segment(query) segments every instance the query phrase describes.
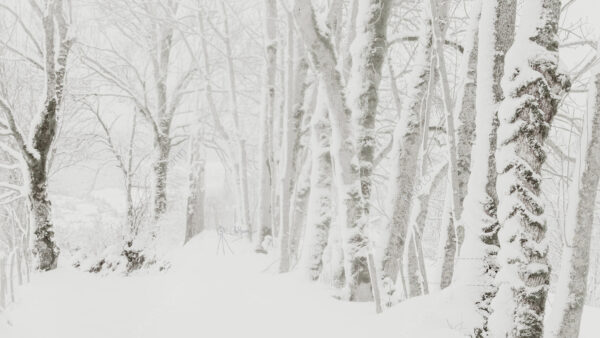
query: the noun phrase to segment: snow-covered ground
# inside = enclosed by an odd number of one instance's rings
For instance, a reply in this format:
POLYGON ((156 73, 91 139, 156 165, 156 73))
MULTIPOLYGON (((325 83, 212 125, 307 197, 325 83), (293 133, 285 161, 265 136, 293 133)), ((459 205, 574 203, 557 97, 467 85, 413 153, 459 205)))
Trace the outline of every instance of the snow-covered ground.
MULTIPOLYGON (((17 290, 18 299, 0 318, 0 338, 121 338, 249 337, 276 338, 283 337, 464 337, 463 331, 469 316, 465 299, 458 290, 449 290, 429 296, 410 299, 379 315, 375 314, 373 303, 343 303, 331 297, 329 291, 321 285, 306 282, 296 273, 277 275, 270 271, 274 261, 273 257, 254 254, 244 240, 227 239, 235 253, 217 254, 218 236, 213 232, 207 232, 171 254, 172 269, 163 273, 142 273, 128 277, 113 275, 103 276, 82 272, 69 267, 62 267, 52 272, 34 275, 33 281, 17 290)), ((584 314, 582 337, 588 338, 597 337, 600 320, 600 308, 587 308, 584 314)))

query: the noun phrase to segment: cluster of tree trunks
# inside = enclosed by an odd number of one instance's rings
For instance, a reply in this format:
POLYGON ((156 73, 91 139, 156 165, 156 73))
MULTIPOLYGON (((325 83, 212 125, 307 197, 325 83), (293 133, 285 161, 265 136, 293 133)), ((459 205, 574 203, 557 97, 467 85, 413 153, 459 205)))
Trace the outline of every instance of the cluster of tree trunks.
MULTIPOLYGON (((203 100, 224 146, 233 177, 237 214, 257 252, 267 252, 267 237, 275 238, 279 259, 278 272, 288 272, 297 264, 310 281, 329 277, 348 301, 374 301, 390 306, 402 297, 397 290, 400 284, 405 298, 429 293, 431 283, 445 289, 451 284, 471 287, 472 305, 482 317, 472 335, 479 337, 541 337, 550 277, 543 202, 540 198, 546 141, 562 95, 571 86, 567 77, 558 70, 558 28, 561 0, 528 0, 520 8, 530 22, 516 27, 517 0, 474 0, 464 38, 455 97, 451 97, 445 58, 447 19, 447 1, 423 1, 420 28, 404 101, 400 101, 388 50, 387 32, 392 0, 351 0, 344 19, 343 0, 329 1, 324 23, 320 25, 311 0, 296 0, 287 15, 286 50, 283 54, 278 41, 278 3, 274 0, 264 0, 264 67, 259 124, 257 211, 255 221, 251 220, 248 153, 240 108, 227 8, 221 1, 222 31, 215 27, 200 8, 197 13, 201 58, 186 41, 194 66, 204 77, 203 100), (222 42, 231 130, 225 127, 214 102, 205 20, 222 42), (445 190, 440 232, 439 271, 428 277, 421 241, 433 193, 445 190), (398 117, 389 146, 377 153, 376 123, 380 106, 379 88, 386 59, 398 117), (376 252, 369 232, 373 222, 374 169, 390 151, 385 219, 376 252), (444 136, 447 159, 434 167, 425 159, 430 140, 430 116, 438 84, 445 120, 444 136), (277 61, 284 53, 288 63, 277 61)), ((48 187, 49 165, 63 99, 67 59, 72 44, 61 0, 54 0, 46 11, 36 11, 43 25, 46 86, 43 109, 27 140, 17 123, 13 107, 1 97, 0 104, 14 142, 25 165, 30 207, 34 223, 34 249, 37 270, 55 269, 59 252, 54 240, 48 187)), ((600 172, 600 75, 596 74, 592 83, 568 212, 568 227, 552 323, 546 334, 556 337, 577 336, 585 296, 593 213, 600 172)), ((167 212, 167 180, 173 143, 171 125, 191 75, 181 78, 172 93, 169 89, 175 27, 167 19, 153 22, 151 32, 153 44, 150 53, 154 99, 151 104, 139 98, 129 83, 95 60, 83 58, 89 67, 126 94, 151 127, 154 144, 153 216, 156 222, 167 212)), ((185 243, 204 229, 205 158, 203 124, 197 111, 189 141, 189 195, 187 201, 185 243)), ((105 122, 96 114, 124 177, 127 200, 128 242, 137 235, 132 188, 132 152, 136 121, 134 117, 128 157, 119 156, 105 122)), ((0 308, 6 303, 6 257, 2 256, 0 266, 0 308)), ((177 12, 177 4, 172 3, 152 15, 169 18, 177 12)), ((10 263, 20 268, 20 254, 10 263)))

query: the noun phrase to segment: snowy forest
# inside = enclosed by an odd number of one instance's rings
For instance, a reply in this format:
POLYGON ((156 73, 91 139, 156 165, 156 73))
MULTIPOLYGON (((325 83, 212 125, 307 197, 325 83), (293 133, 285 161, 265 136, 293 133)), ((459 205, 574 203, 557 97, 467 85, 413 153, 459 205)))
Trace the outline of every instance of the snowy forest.
POLYGON ((600 331, 600 126, 600 2, 593 0, 0 0, 0 338, 324 337, 488 338, 594 338, 600 331))

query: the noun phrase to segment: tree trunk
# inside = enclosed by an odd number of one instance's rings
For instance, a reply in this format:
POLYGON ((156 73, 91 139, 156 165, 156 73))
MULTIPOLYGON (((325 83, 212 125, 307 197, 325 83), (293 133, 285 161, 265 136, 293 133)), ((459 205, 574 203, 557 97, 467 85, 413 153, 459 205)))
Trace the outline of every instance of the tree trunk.
POLYGON ((474 4, 470 14, 471 18, 465 40, 465 48, 459 75, 461 80, 452 117, 456 122, 456 165, 454 169, 456 173, 456 188, 459 206, 458 214, 455 218, 451 212, 442 216, 456 219, 442 220, 444 225, 455 229, 445 229, 446 234, 454 233, 456 236, 444 236, 448 240, 456 241, 454 243, 449 242, 444 245, 452 251, 443 256, 448 260, 444 260, 440 288, 445 288, 451 281, 454 274, 454 261, 458 255, 464 239, 464 227, 461 222, 464 198, 467 192, 467 185, 470 174, 471 152, 472 145, 475 134, 475 108, 476 74, 478 46, 478 32, 481 9, 481 1, 477 0, 474 4), (455 225, 454 220, 459 221, 455 225))
POLYGON ((429 181, 425 181, 422 177, 422 187, 420 192, 416 199, 417 203, 411 212, 411 219, 410 223, 413 230, 410 232, 407 265, 408 293, 409 297, 419 296, 424 293, 428 294, 428 288, 426 270, 424 264, 424 260, 421 243, 423 233, 429 209, 430 200, 432 195, 447 174, 448 167, 446 163, 440 169, 435 169, 433 177, 429 176, 429 181))
MULTIPOLYGON (((34 232, 34 246, 33 251, 37 260, 36 267, 39 270, 46 271, 51 270, 56 268, 60 250, 56 245, 54 241, 54 234, 51 216, 51 203, 48 198, 47 185, 46 157, 45 156, 39 160, 32 160, 29 165, 29 200, 33 216, 33 219, 36 226, 34 232)), ((43 142, 39 137, 38 142, 43 142)), ((52 140, 44 140, 48 143, 52 140)))
MULTIPOLYGON (((360 257, 361 270, 365 268, 366 260, 366 252, 362 252, 368 244, 365 232, 369 222, 371 190, 371 178, 373 167, 375 140, 375 122, 379 99, 378 90, 382 75, 382 69, 387 49, 387 22, 391 7, 391 1, 386 0, 359 1, 356 16, 356 36, 351 47, 352 66, 350 77, 347 84, 347 103, 352 113, 355 129, 355 140, 360 182, 360 209, 356 227, 347 233, 345 239, 347 251, 357 250, 356 255, 360 257), (356 247, 355 243, 360 243, 356 247)), ((368 298, 372 297, 371 293, 368 298)))
POLYGON ((585 302, 590 258, 590 248, 595 205, 600 174, 600 74, 596 72, 588 95, 590 104, 584 118, 583 125, 583 131, 580 142, 581 148, 574 173, 575 177, 570 188, 566 225, 567 231, 563 248, 561 268, 557 285, 556 296, 552 308, 551 326, 545 336, 558 338, 563 337, 578 337, 581 318, 585 302))
POLYGON ((323 86, 319 84, 319 89, 316 110, 311 121, 311 164, 310 191, 305 240, 305 247, 301 257, 301 265, 309 279, 315 280, 319 278, 323 265, 323 254, 328 242, 333 210, 332 205, 332 184, 331 179, 332 173, 330 147, 330 126, 326 99, 323 86))
POLYGON ((309 160, 305 165, 300 175, 294 190, 294 196, 292 204, 291 202, 290 215, 291 232, 290 237, 290 255, 292 260, 292 264, 295 265, 299 260, 301 255, 300 244, 306 229, 307 207, 311 192, 310 187, 310 172, 311 164, 309 160))
POLYGON ((169 155, 171 146, 169 137, 160 135, 155 139, 155 157, 153 165, 154 191, 153 190, 154 200, 154 219, 159 220, 162 215, 167 211, 167 181, 168 173, 169 155))
MULTIPOLYGON (((341 233, 343 230, 341 226, 333 218, 331 221, 327 246, 325 250, 323 258, 325 259, 325 255, 327 252, 329 258, 327 262, 323 261, 323 269, 325 269, 327 264, 327 275, 330 279, 331 285, 336 289, 342 289, 346 283, 344 260, 345 262, 341 233)), ((322 269, 320 278, 325 275, 324 271, 322 269)))
POLYGON ((356 36, 356 24, 358 9, 359 0, 350 0, 350 3, 348 5, 348 15, 344 31, 345 33, 341 48, 338 52, 340 56, 339 59, 339 64, 341 71, 342 81, 346 84, 349 80, 352 66, 352 62, 351 47, 354 40, 356 36))
POLYGON ((431 69, 432 33, 431 20, 428 15, 424 15, 414 63, 409 80, 407 98, 403 103, 402 110, 394 131, 392 151, 392 168, 388 185, 390 189, 387 203, 388 213, 391 219, 384 230, 380 271, 380 283, 383 292, 391 298, 395 292, 394 288, 402 260, 408 226, 418 160, 423 131, 421 125, 421 118, 420 114, 423 100, 427 92, 431 69))
POLYGON ((247 156, 246 143, 244 139, 240 139, 238 142, 238 148, 240 156, 240 162, 238 175, 240 179, 240 188, 242 203, 242 211, 241 209, 242 222, 246 228, 246 238, 250 241, 252 241, 252 237, 253 229, 251 221, 250 212, 249 190, 248 185, 248 163, 247 156))
MULTIPOLYGON (((327 93, 332 130, 332 151, 336 184, 338 189, 339 211, 337 221, 346 226, 342 234, 344 246, 345 271, 348 296, 350 301, 362 301, 372 299, 366 252, 367 241, 364 230, 366 223, 362 215, 365 205, 361 194, 360 173, 352 163, 359 156, 356 152, 354 136, 352 132, 351 113, 346 104, 340 74, 337 70, 334 49, 330 42, 318 32, 311 3, 307 0, 297 0, 294 12, 306 46, 311 49, 309 54, 327 93)), ((382 44, 385 48, 385 39, 381 32, 386 29, 389 6, 389 1, 359 2, 357 34, 365 37, 359 41, 365 44, 353 46, 362 59, 353 61, 353 69, 362 73, 352 74, 357 78, 356 83, 368 79, 373 75, 365 62, 374 62, 377 66, 374 74, 381 74, 381 66, 385 49, 373 51, 372 47, 382 44)), ((380 80, 376 79, 373 87, 366 85, 364 93, 357 91, 348 101, 360 108, 371 108, 367 105, 360 106, 361 98, 355 95, 374 94, 370 98, 377 106, 377 86, 380 80)))
POLYGON ((169 110, 167 104, 167 86, 169 74, 169 66, 172 48, 173 28, 162 24, 156 33, 156 49, 152 64, 155 84, 154 88, 156 93, 156 121, 154 131, 154 161, 153 165, 154 185, 154 211, 153 215, 156 222, 167 212, 167 190, 169 159, 171 147, 170 132, 173 115, 169 110))
POLYGON ((457 245, 457 239, 452 208, 452 189, 451 184, 448 184, 446 188, 444 205, 442 215, 442 221, 440 229, 440 242, 439 255, 438 259, 441 263, 439 278, 439 288, 443 289, 447 287, 451 284, 453 276, 457 245))
POLYGON ((370 205, 374 151, 376 143, 375 136, 375 122, 379 99, 378 92, 380 82, 382 75, 382 66, 384 62, 387 49, 387 20, 389 16, 391 1, 387 0, 372 0, 368 1, 360 1, 358 5, 356 35, 355 42, 351 45, 352 65, 351 74, 347 86, 347 98, 348 106, 351 110, 355 128, 356 147, 362 199, 361 212, 361 223, 356 231, 356 235, 364 237, 365 227, 369 222, 370 205))
POLYGON ((288 85, 287 112, 284 118, 281 166, 280 205, 280 259, 279 272, 287 272, 290 268, 290 233, 292 225, 290 223, 290 216, 292 212, 290 205, 293 198, 294 188, 294 181, 297 175, 298 167, 299 135, 302 121, 305 111, 304 104, 304 100, 307 87, 306 78, 308 68, 308 64, 305 56, 304 47, 301 40, 294 37, 293 18, 290 13, 289 21, 290 27, 289 37, 288 56, 291 60, 292 64, 288 69, 288 85), (294 45, 297 47, 294 53, 294 45))
POLYGON ((257 228, 256 249, 257 252, 265 252, 262 244, 266 235, 272 235, 271 227, 272 215, 271 192, 273 184, 273 175, 272 141, 271 137, 272 131, 275 103, 275 86, 277 67, 277 48, 276 33, 277 5, 275 0, 264 0, 265 12, 265 26, 264 24, 266 62, 264 78, 265 84, 263 99, 264 100, 260 118, 260 128, 259 169, 258 216, 257 228))
POLYGON ((189 184, 189 188, 186 217, 186 229, 184 243, 185 243, 204 230, 204 209, 205 203, 204 199, 205 193, 205 180, 204 176, 205 170, 205 161, 202 149, 202 136, 197 125, 196 132, 191 136, 189 151, 190 161, 189 184))
MULTIPOLYGON (((446 119, 446 132, 449 169, 446 202, 442 225, 442 233, 446 233, 440 284, 441 289, 447 287, 452 281, 454 266, 458 244, 457 228, 462 212, 462 201, 464 197, 464 183, 468 177, 468 169, 466 173, 458 167, 458 152, 456 142, 457 133, 454 126, 454 122, 456 117, 453 113, 444 55, 444 37, 438 25, 433 25, 437 63, 442 87, 442 95, 446 119)), ((467 38, 470 48, 465 55, 468 59, 464 68, 464 80, 466 81, 470 67, 473 74, 476 57, 474 48, 474 40, 477 35, 477 28, 478 14, 475 12, 467 38)), ((465 95, 465 83, 463 83, 459 98, 460 108, 456 108, 458 115, 464 108, 472 110, 471 98, 465 95)), ((437 17, 436 0, 429 0, 432 20, 437 17)), ((462 160, 467 159, 464 152, 462 160)), ((461 149, 468 153, 470 149, 461 149)), ((467 139, 464 143, 471 143, 467 139)), ((466 139, 470 137, 463 134, 466 139)), ((467 114, 470 112, 462 112, 467 114)))
POLYGON ((506 56, 506 72, 502 84, 506 97, 499 108, 498 147, 496 158, 498 205, 498 220, 501 226, 498 234, 500 249, 498 253, 499 271, 496 279, 499 285, 498 291, 492 303, 493 311, 489 321, 492 335, 506 337, 541 337, 543 333, 543 320, 550 273, 547 257, 548 245, 545 239, 546 225, 543 202, 540 198, 541 168, 545 160, 544 142, 547 137, 552 120, 557 112, 561 91, 568 89, 570 85, 567 77, 558 73, 558 41, 557 36, 560 7, 560 0, 531 0, 524 3, 520 11, 532 22, 518 26, 514 42, 506 56))
POLYGON ((44 271, 56 268, 59 251, 53 239, 53 228, 51 220, 51 206, 47 192, 49 160, 53 143, 57 133, 58 117, 63 98, 67 61, 73 40, 68 37, 68 26, 65 20, 62 0, 56 0, 51 3, 41 18, 44 34, 45 77, 46 81, 44 108, 37 118, 38 123, 30 130, 31 138, 28 142, 18 126, 15 118, 16 114, 5 100, 0 97, 0 106, 4 111, 8 126, 28 168, 29 182, 29 200, 35 223, 33 252, 36 257, 36 269, 44 271))
POLYGON ((471 167, 473 174, 469 178, 464 205, 465 210, 470 210, 460 219, 465 228, 465 236, 464 247, 459 256, 466 258, 457 262, 456 280, 459 285, 466 285, 473 293, 473 301, 482 316, 482 322, 474 331, 475 337, 484 337, 488 335, 487 318, 491 312, 490 302, 497 291, 493 281, 497 271, 496 254, 499 246, 497 235, 498 228, 497 211, 496 174, 495 157, 498 121, 497 114, 499 105, 504 96, 500 83, 504 69, 504 58, 508 48, 512 45, 515 27, 516 1, 510 0, 483 1, 479 26, 477 68, 476 111, 475 122, 477 131, 472 149, 471 167), (473 284, 482 286, 476 288, 473 284))

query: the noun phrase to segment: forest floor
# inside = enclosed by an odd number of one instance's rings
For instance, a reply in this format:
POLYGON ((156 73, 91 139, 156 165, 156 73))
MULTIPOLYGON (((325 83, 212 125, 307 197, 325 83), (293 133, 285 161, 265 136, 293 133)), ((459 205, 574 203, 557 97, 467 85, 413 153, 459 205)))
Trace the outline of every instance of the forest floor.
MULTIPOLYGON (((86 273, 69 267, 63 267, 51 272, 33 275, 32 282, 17 289, 17 300, 6 313, 0 315, 0 338, 138 338, 233 337, 349 337, 465 337, 463 332, 469 316, 464 299, 459 291, 449 290, 406 301, 377 316, 372 303, 347 303, 334 299, 326 288, 318 283, 307 283, 296 273, 280 275, 270 273, 275 262, 271 256, 250 254, 251 249, 243 240, 228 238, 232 251, 216 253, 220 238, 213 232, 207 232, 170 256, 172 267, 167 272, 142 273, 127 277, 86 273)), ((584 315, 582 337, 596 337, 600 313, 599 308, 587 308, 584 315)))

